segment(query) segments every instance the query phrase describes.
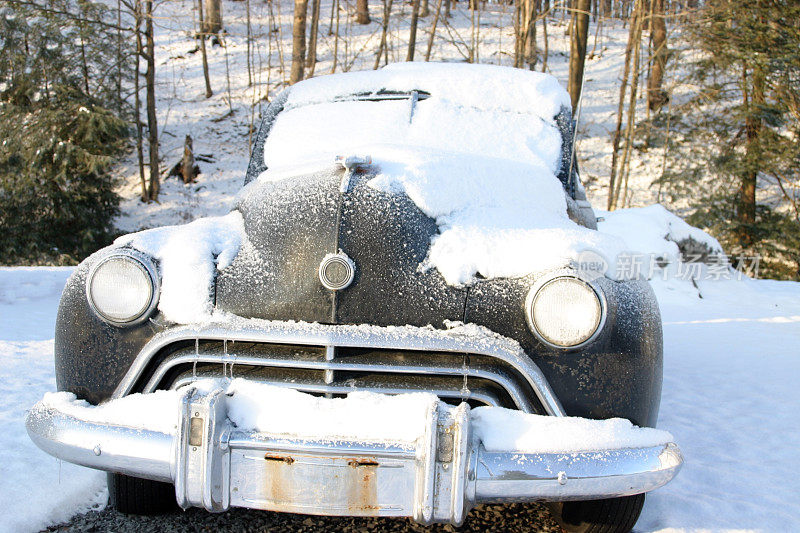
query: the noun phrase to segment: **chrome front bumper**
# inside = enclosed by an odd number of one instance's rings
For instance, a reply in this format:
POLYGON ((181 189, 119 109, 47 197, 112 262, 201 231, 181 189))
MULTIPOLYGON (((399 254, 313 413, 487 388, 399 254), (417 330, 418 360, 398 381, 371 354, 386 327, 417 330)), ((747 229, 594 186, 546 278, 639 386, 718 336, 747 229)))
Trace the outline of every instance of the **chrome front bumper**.
POLYGON ((520 453, 514 450, 488 452, 471 431, 468 404, 453 409, 436 402, 427 413, 425 434, 411 447, 372 442, 291 439, 266 433, 247 432, 235 429, 227 417, 224 388, 219 387, 204 391, 189 387, 182 391, 180 422, 174 434, 82 419, 70 411, 39 402, 27 415, 28 434, 42 450, 66 461, 93 468, 174 483, 178 503, 184 508, 195 506, 218 512, 234 507, 324 515, 381 516, 411 517, 419 523, 448 522, 459 524, 474 504, 483 502, 556 501, 608 498, 647 492, 668 483, 683 465, 679 448, 673 442, 652 447, 581 451, 576 453, 520 453))

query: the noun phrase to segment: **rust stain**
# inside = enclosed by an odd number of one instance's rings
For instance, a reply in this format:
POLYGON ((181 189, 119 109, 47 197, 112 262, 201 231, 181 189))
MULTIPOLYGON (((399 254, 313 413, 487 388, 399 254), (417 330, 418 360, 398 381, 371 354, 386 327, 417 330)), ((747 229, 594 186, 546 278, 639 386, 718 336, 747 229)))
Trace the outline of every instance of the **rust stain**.
POLYGON ((266 454, 264 458, 265 460, 283 462, 289 465, 294 464, 294 459, 289 456, 284 456, 273 454, 266 454))
POLYGON ((372 459, 360 458, 357 458, 348 460, 348 465, 352 467, 367 466, 376 466, 374 467, 380 466, 378 462, 372 459))
POLYGON ((377 515, 380 508, 377 501, 377 469, 379 465, 374 459, 366 458, 355 458, 348 461, 348 465, 352 468, 348 473, 347 479, 348 499, 348 507, 351 511, 363 515, 377 515))

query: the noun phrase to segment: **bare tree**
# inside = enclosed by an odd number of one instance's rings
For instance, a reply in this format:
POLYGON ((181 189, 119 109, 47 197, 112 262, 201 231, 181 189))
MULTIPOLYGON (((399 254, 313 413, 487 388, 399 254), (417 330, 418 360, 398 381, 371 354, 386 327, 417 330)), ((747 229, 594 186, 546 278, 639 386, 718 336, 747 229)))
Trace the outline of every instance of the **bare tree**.
POLYGON ((292 60, 290 79, 290 84, 294 84, 300 81, 304 78, 306 35, 306 24, 308 5, 308 0, 295 0, 293 27, 292 60))
POLYGON ((312 77, 314 73, 317 60, 317 42, 319 27, 320 5, 320 0, 312 0, 311 13, 311 19, 310 32, 307 51, 306 66, 309 70, 308 73, 308 77, 312 77))
POLYGON ((356 22, 359 24, 369 24, 371 21, 369 13, 368 4, 368 0, 356 0, 356 22))
POLYGON ((149 183, 148 196, 151 201, 157 201, 160 188, 159 157, 159 148, 155 88, 155 72, 156 66, 155 57, 153 15, 153 0, 145 0, 146 15, 145 20, 145 38, 146 42, 144 55, 147 67, 145 78, 146 86, 146 105, 148 125, 149 165, 149 183))
POLYGON ((622 81, 620 87, 616 126, 612 143, 612 159, 609 182, 609 193, 607 205, 607 210, 613 210, 618 206, 622 181, 627 181, 623 174, 628 163, 635 117, 635 107, 638 82, 638 73, 642 22, 641 11, 641 0, 635 0, 626 50, 622 81), (622 125, 625 108, 625 99, 628 89, 628 82, 632 71, 633 77, 631 83, 627 125, 625 133, 625 148, 620 160, 619 148, 622 137, 622 125))
POLYGON ((136 41, 136 55, 134 79, 134 93, 135 109, 136 131, 136 143, 137 159, 141 188, 141 202, 149 203, 150 200, 144 168, 143 137, 143 130, 140 112, 141 108, 140 87, 140 61, 144 56, 141 27, 143 19, 142 5, 141 0, 136 0, 133 10, 134 20, 134 33, 136 41))
POLYGON ((584 76, 584 69, 588 35, 589 11, 591 7, 590 0, 574 0, 574 7, 572 21, 571 41, 569 67, 568 86, 568 91, 571 97, 573 110, 576 110, 580 97, 584 76))
POLYGON ((406 61, 413 61, 415 52, 416 37, 420 6, 420 0, 413 0, 411 21, 410 25, 408 49, 406 61))
POLYGON ((338 61, 339 36, 340 16, 340 9, 339 0, 333 0, 332 2, 335 6, 335 27, 334 42, 333 57, 333 61, 330 73, 335 73, 337 67, 338 61))
POLYGON ((427 0, 421 0, 420 3, 420 11, 419 16, 422 17, 426 17, 430 14, 429 1, 427 0))
POLYGON ((378 69, 380 65, 381 56, 385 54, 385 63, 388 63, 388 54, 387 37, 393 0, 383 0, 383 9, 382 28, 381 39, 373 68, 374 69, 378 69))
POLYGON ((432 25, 425 57, 426 62, 430 60, 432 49, 438 23, 440 16, 442 5, 443 0, 439 0, 437 6, 434 18, 432 25))
POLYGON ((658 111, 669 99, 667 94, 663 87, 663 77, 667 59, 666 30, 664 11, 664 0, 650 0, 652 4, 650 25, 651 25, 652 52, 647 94, 649 110, 658 111))
POLYGON ((252 38, 251 13, 250 0, 245 0, 246 12, 246 53, 248 77, 248 85, 249 87, 253 85, 252 47, 252 38))
POLYGON ((205 30, 207 34, 218 34, 222 28, 222 9, 221 0, 204 0, 205 2, 207 18, 206 19, 206 25, 205 30))
POLYGON ((515 35, 514 66, 521 69, 527 63, 530 69, 534 69, 537 59, 535 40, 535 28, 537 5, 537 0, 517 0, 515 7, 514 24, 515 35))
POLYGON ((198 0, 198 14, 200 30, 199 34, 204 78, 205 84, 205 97, 210 98, 213 94, 210 83, 210 79, 206 46, 206 38, 203 9, 203 0, 198 0))

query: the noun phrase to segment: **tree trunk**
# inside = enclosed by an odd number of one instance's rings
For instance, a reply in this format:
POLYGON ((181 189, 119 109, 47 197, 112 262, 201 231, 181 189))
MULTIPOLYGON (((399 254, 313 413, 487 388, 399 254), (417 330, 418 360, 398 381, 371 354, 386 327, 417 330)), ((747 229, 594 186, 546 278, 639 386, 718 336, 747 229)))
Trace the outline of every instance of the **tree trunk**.
POLYGON ((155 67, 156 69, 154 45, 153 10, 153 0, 145 0, 146 12, 145 30, 146 48, 145 52, 147 68, 145 77, 146 85, 146 104, 148 124, 149 167, 149 185, 148 196, 151 201, 157 201, 160 187, 159 152, 158 131, 156 109, 155 84, 155 67))
POLYGON ((525 26, 523 26, 524 34, 524 44, 523 48, 524 60, 530 70, 534 70, 538 59, 538 55, 536 47, 536 23, 537 11, 536 0, 524 0, 526 16, 525 26))
POLYGON ((198 0, 198 14, 200 30, 200 43, 204 78, 205 84, 205 97, 210 98, 213 94, 210 83, 210 79, 206 46, 206 34, 204 28, 203 0, 198 0))
POLYGON ((439 0, 437 6, 434 18, 432 25, 425 57, 426 62, 430 60, 430 58, 435 37, 437 27, 441 12, 442 4, 443 0, 439 0))
POLYGON ((588 35, 590 0, 575 0, 573 4, 575 7, 573 14, 573 25, 571 35, 571 41, 568 82, 568 91, 571 97, 573 112, 576 110, 580 97, 584 75, 584 69, 588 35))
POLYGON ((141 186, 141 201, 147 203, 150 201, 144 167, 143 140, 143 131, 140 113, 141 106, 140 89, 140 61, 144 54, 142 39, 141 26, 143 17, 141 0, 136 0, 134 11, 134 19, 135 21, 134 32, 136 40, 136 57, 134 77, 134 93, 135 109, 136 131, 136 140, 137 160, 141 186))
POLYGON ((420 0, 413 0, 412 14, 410 26, 408 49, 406 61, 413 61, 415 52, 416 36, 418 21, 420 6, 420 0))
POLYGON ((427 0, 421 0, 420 5, 420 11, 419 16, 422 17, 427 17, 430 13, 429 5, 429 1, 427 0))
POLYGON ((252 36, 251 15, 250 0, 245 0, 246 14, 246 45, 248 80, 248 87, 253 86, 253 76, 252 53, 252 36))
POLYGON ((335 29, 334 42, 333 57, 333 61, 330 73, 335 73, 337 67, 338 59, 339 36, 340 16, 340 9, 339 0, 333 0, 332 4, 335 4, 335 29))
POLYGON ((368 0, 357 0, 356 5, 356 22, 359 24, 369 24, 371 21, 369 13, 368 4, 368 0))
POLYGON ((206 7, 206 26, 205 30, 207 34, 218 34, 222 28, 222 11, 221 0, 204 0, 206 7))
POLYGON ((622 80, 620 85, 616 124, 612 144, 612 158, 609 181, 609 187, 607 205, 609 211, 614 209, 616 205, 616 201, 615 192, 618 188, 617 183, 617 172, 619 151, 619 147, 621 136, 625 97, 631 66, 631 57, 633 52, 634 46, 639 46, 639 42, 635 40, 636 36, 633 27, 631 27, 629 33, 626 49, 622 80))
POLYGON ((549 14, 549 2, 546 1, 542 18, 543 42, 544 47, 543 54, 544 55, 543 60, 541 72, 546 72, 548 64, 549 54, 549 43, 547 27, 547 18, 549 14))
POLYGON ((320 0, 312 0, 311 13, 312 18, 311 23, 307 54, 306 67, 309 69, 308 78, 313 76, 317 59, 317 42, 319 27, 320 5, 320 0))
POLYGON ((652 35, 652 52, 651 63, 648 81, 648 106, 651 111, 657 111, 670 100, 663 88, 663 79, 667 56, 666 35, 666 27, 664 13, 664 0, 651 0, 652 4, 651 37, 652 35))
POLYGON ((293 24, 292 66, 291 64, 290 84, 294 84, 304 79, 306 24, 308 0, 295 0, 295 4, 293 24))
POLYGON ((373 69, 376 70, 379 68, 382 55, 385 54, 386 59, 386 63, 388 63, 388 47, 387 38, 393 0, 383 0, 383 7, 382 30, 381 39, 378 52, 376 58, 373 69))
POLYGON ((184 152, 180 165, 181 165, 180 174, 184 184, 188 184, 194 181, 195 175, 195 160, 193 152, 193 142, 190 135, 186 135, 185 139, 184 152))
POLYGON ((742 174, 739 195, 738 217, 739 229, 739 244, 744 248, 748 248, 754 244, 754 227, 756 219, 756 190, 759 161, 762 159, 760 141, 762 122, 759 113, 765 102, 764 90, 765 86, 765 78, 763 70, 760 66, 754 66, 752 73, 752 99, 748 93, 747 64, 745 64, 743 70, 743 95, 746 112, 746 148, 744 169, 742 174), (753 101, 751 106, 748 100, 753 101))

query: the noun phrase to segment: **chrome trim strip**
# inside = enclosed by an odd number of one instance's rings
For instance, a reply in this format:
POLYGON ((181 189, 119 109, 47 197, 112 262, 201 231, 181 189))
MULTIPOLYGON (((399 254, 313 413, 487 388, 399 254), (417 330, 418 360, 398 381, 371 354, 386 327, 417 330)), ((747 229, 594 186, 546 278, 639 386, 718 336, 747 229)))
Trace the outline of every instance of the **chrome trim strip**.
POLYGON ((540 369, 514 342, 504 338, 487 334, 484 338, 460 334, 455 330, 440 330, 412 327, 342 326, 240 319, 229 324, 221 323, 180 326, 160 332, 144 346, 117 387, 112 397, 116 398, 128 395, 146 366, 159 350, 177 341, 201 339, 205 340, 292 344, 323 347, 328 346, 478 354, 492 357, 507 363, 520 373, 530 385, 548 414, 554 416, 566 416, 563 408, 540 369))
POLYGON ((50 407, 43 407, 38 404, 29 411, 26 420, 26 429, 33 442, 46 453, 72 463, 87 467, 126 474, 159 481, 172 482, 175 469, 173 446, 173 436, 159 431, 133 428, 118 424, 99 423, 80 419, 72 415, 50 407))
POLYGON ((594 499, 600 494, 605 498, 626 496, 654 490, 664 485, 674 477, 682 466, 683 459, 679 449, 674 443, 659 446, 638 448, 624 448, 605 451, 580 451, 573 453, 536 453, 488 452, 480 446, 476 477, 476 500, 488 503, 523 501, 538 498, 555 501, 594 499))
POLYGON ((414 366, 349 363, 342 360, 310 361, 248 356, 227 357, 219 354, 205 354, 197 356, 188 354, 167 359, 160 365, 142 390, 145 393, 153 392, 170 369, 182 364, 197 363, 213 363, 226 364, 231 363, 264 367, 317 370, 328 372, 343 371, 378 372, 401 374, 420 374, 473 377, 491 381, 501 386, 510 396, 519 409, 525 412, 533 413, 533 405, 519 390, 512 380, 501 374, 475 368, 462 368, 426 365, 422 366, 414 366))

